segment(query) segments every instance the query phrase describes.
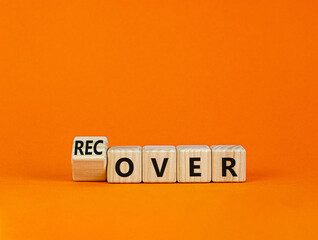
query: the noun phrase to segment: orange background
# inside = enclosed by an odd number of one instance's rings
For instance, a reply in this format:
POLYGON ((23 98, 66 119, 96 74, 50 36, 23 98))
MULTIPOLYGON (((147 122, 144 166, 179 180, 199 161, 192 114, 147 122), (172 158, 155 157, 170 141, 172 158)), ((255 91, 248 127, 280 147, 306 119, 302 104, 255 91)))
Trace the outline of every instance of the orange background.
POLYGON ((317 239, 318 198, 317 193, 317 142, 318 16, 318 1, 74 1, 2 1, 0 3, 0 77, 1 81, 0 156, 0 228, 2 239, 273 239, 317 239), (242 184, 139 184, 127 185, 100 183, 73 183, 71 176, 71 152, 73 137, 85 135, 105 135, 111 145, 190 144, 241 144, 247 149, 247 182, 242 184))

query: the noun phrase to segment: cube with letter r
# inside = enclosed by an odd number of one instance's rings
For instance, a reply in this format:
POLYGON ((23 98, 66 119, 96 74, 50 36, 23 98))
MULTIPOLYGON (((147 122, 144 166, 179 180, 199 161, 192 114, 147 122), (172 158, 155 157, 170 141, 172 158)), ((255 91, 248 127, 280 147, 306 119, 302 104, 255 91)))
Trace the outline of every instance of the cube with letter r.
POLYGON ((246 181, 246 150, 242 146, 238 145, 211 145, 212 155, 212 182, 242 182, 246 181))

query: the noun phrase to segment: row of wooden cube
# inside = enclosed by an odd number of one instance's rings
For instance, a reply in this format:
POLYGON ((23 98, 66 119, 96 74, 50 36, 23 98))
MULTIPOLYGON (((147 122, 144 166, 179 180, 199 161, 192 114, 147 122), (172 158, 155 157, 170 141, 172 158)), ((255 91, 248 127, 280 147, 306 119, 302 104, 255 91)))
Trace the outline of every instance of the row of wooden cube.
POLYGON ((75 137, 73 144, 72 157, 72 175, 74 181, 107 181, 113 183, 141 183, 139 182, 152 183, 195 182, 237 182, 244 182, 246 179, 246 151, 242 146, 236 145, 214 145, 210 147, 203 145, 181 145, 177 147, 171 146, 146 146, 142 148, 139 146, 115 146, 108 148, 108 142, 106 137, 75 137))

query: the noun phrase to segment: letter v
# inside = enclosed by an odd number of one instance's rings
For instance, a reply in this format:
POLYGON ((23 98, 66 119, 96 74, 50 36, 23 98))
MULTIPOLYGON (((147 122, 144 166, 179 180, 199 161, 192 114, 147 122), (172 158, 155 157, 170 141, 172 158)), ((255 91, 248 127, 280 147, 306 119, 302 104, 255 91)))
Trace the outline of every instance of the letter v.
POLYGON ((168 160, 168 158, 164 158, 163 163, 160 171, 157 163, 156 158, 151 158, 153 165, 157 175, 157 177, 162 177, 164 173, 168 160))

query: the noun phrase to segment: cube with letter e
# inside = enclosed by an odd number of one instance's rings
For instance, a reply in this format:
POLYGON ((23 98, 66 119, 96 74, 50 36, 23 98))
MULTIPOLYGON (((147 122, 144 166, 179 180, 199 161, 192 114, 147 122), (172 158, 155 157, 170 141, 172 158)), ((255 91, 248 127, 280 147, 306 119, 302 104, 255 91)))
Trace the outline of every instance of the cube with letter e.
POLYGON ((178 145, 177 148, 177 178, 178 182, 211 182, 211 150, 208 146, 204 145, 178 145))

